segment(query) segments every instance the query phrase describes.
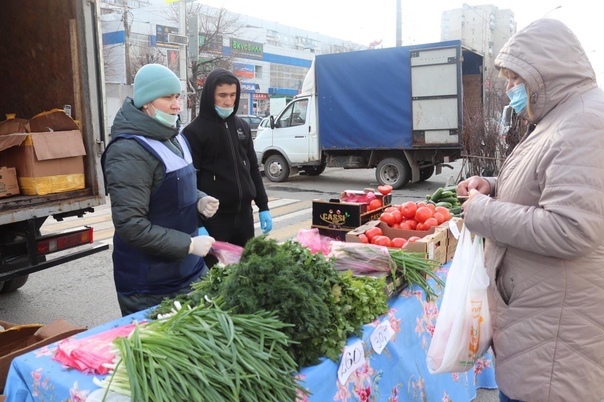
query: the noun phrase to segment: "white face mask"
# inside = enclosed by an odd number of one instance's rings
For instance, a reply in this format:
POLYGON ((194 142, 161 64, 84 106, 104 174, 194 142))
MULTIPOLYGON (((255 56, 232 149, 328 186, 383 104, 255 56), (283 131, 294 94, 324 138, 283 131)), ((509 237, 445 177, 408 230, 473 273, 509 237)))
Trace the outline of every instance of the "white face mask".
POLYGON ((157 109, 152 105, 151 105, 154 109, 155 110, 155 114, 153 117, 161 123, 169 127, 175 127, 179 116, 163 112, 157 109))

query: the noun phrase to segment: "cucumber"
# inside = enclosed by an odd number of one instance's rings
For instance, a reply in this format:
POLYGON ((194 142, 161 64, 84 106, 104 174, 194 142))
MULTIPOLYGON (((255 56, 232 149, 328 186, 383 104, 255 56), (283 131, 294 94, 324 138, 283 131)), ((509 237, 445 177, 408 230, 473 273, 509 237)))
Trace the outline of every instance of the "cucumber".
POLYGON ((441 194, 440 200, 441 199, 446 198, 455 197, 457 196, 455 192, 449 191, 443 191, 441 194))
POLYGON ((440 200, 442 194, 444 190, 442 187, 439 187, 431 196, 430 200, 435 202, 439 200, 440 200))
POLYGON ((449 209, 453 208, 453 204, 446 202, 441 201, 435 204, 438 207, 444 207, 448 209, 449 209))
POLYGON ((458 197, 446 197, 448 198, 443 198, 439 199, 439 202, 447 202, 453 204, 457 202, 459 202, 457 198, 458 197))
POLYGON ((456 206, 458 207, 454 207, 449 210, 452 215, 460 215, 462 211, 462 210, 461 206, 456 206))
POLYGON ((450 191, 456 193, 456 189, 457 185, 449 185, 451 186, 444 187, 443 191, 450 191))

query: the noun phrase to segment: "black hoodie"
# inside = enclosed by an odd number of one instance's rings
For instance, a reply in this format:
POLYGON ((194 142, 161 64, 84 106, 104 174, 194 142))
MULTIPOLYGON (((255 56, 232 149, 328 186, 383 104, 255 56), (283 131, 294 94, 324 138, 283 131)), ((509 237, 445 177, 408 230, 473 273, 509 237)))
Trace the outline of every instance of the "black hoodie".
POLYGON ((261 211, 268 210, 268 198, 262 180, 250 130, 249 125, 235 114, 239 104, 241 88, 237 79, 237 94, 233 113, 225 119, 221 118, 215 110, 214 95, 217 79, 223 75, 236 76, 227 70, 219 68, 212 71, 208 76, 205 82, 200 101, 199 115, 188 125, 184 128, 183 133, 190 144, 194 165, 197 170, 197 188, 209 195, 216 197, 220 202, 219 213, 236 213, 246 208, 250 208, 252 199, 261 211))

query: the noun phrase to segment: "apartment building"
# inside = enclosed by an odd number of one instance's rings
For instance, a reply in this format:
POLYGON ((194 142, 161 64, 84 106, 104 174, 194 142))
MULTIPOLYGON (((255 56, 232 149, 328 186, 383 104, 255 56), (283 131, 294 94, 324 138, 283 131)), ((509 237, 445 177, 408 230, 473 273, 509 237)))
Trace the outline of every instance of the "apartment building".
POLYGON ((460 39, 464 45, 484 55, 484 64, 485 68, 484 75, 484 80, 493 80, 493 75, 498 74, 494 70, 494 59, 508 39, 516 32, 517 26, 513 12, 509 9, 501 9, 493 5, 483 5, 471 6, 466 3, 460 8, 444 11, 441 17, 441 40, 460 39))

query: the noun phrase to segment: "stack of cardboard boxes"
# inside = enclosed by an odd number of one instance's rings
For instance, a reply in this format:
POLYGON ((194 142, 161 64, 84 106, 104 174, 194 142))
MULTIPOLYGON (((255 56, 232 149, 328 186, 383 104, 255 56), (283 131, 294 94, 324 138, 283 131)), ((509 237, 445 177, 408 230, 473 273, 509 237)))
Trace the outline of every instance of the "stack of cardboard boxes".
POLYGON ((86 153, 82 135, 76 122, 61 109, 56 109, 40 114, 29 120, 14 118, 8 119, 0 123, 0 197, 19 194, 34 196, 77 190, 85 188, 84 169, 84 157, 86 153))

